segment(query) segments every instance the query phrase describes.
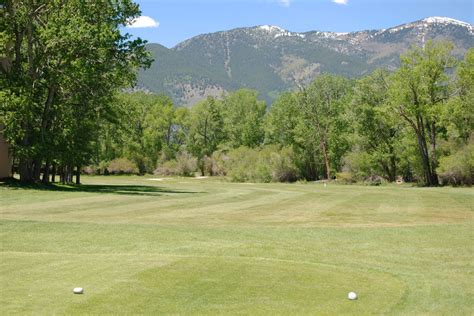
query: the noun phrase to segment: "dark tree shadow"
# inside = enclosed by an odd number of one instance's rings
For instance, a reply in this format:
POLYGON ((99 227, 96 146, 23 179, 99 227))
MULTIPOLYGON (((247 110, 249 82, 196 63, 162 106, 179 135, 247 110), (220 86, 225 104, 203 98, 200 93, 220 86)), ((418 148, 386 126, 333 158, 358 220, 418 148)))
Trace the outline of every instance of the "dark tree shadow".
POLYGON ((202 193, 200 192, 176 190, 154 186, 140 185, 117 185, 83 184, 79 185, 71 184, 66 185, 58 184, 23 184, 16 180, 7 180, 0 183, 0 187, 5 187, 16 190, 22 190, 26 189, 31 190, 47 191, 70 192, 81 192, 94 193, 115 194, 130 195, 153 196, 159 196, 163 194, 191 194, 202 193))

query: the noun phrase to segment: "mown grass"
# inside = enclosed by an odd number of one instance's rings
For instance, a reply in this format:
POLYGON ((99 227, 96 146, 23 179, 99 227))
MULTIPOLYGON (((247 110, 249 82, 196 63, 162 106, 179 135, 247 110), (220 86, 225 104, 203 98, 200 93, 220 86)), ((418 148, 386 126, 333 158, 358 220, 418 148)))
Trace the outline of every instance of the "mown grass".
POLYGON ((0 185, 0 276, 0 313, 8 314, 327 314, 473 314, 474 307, 474 188, 415 188, 407 186, 366 187, 311 184, 235 184, 212 179, 167 179, 158 181, 142 177, 85 177, 83 186, 24 187, 14 184, 0 185), (72 295, 72 287, 85 287, 85 295, 72 295), (349 291, 358 292, 359 300, 350 301, 346 298, 349 291))

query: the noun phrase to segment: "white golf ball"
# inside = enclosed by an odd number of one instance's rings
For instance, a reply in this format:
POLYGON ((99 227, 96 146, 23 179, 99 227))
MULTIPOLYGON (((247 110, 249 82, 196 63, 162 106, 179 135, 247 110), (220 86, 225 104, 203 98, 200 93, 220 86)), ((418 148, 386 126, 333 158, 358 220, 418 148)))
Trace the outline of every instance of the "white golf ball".
POLYGON ((358 296, 357 295, 355 292, 349 292, 348 295, 348 299, 351 300, 356 300, 358 296))
POLYGON ((82 294, 84 293, 84 289, 80 287, 77 287, 73 289, 73 293, 76 294, 82 294))

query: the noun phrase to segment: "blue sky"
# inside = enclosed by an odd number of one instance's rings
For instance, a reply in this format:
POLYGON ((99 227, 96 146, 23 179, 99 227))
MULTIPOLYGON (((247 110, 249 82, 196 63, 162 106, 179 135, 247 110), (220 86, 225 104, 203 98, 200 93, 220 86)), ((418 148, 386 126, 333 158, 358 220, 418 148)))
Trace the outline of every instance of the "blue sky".
POLYGON ((138 0, 142 11, 142 15, 152 19, 140 20, 142 27, 125 29, 130 33, 147 40, 152 43, 159 43, 168 47, 172 47, 178 43, 199 34, 227 30, 231 28, 270 24, 282 27, 291 31, 302 32, 313 30, 341 32, 347 32, 360 30, 385 28, 421 19, 430 16, 446 16, 474 24, 474 0, 138 0))

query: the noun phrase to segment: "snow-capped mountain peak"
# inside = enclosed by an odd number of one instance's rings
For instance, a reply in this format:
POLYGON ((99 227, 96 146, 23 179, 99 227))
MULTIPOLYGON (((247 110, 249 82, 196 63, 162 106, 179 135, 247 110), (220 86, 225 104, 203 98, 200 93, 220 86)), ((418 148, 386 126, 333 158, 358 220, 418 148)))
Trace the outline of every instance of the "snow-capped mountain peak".
POLYGON ((472 29, 472 25, 466 22, 465 22, 451 18, 445 17, 433 16, 435 17, 428 17, 422 20, 422 22, 433 24, 435 23, 440 24, 455 24, 460 26, 471 27, 472 29))
POLYGON ((415 28, 424 28, 433 26, 437 25, 448 26, 457 26, 466 28, 471 34, 474 33, 474 28, 471 24, 451 18, 434 16, 435 17, 428 17, 418 21, 401 25, 388 29, 389 33, 397 32, 405 29, 417 27, 415 28))
POLYGON ((421 47, 428 41, 448 40, 454 44, 453 56, 461 59, 467 50, 474 46, 474 32, 471 24, 450 18, 436 17, 429 17, 387 29, 362 30, 348 33, 340 33, 314 30, 305 32, 293 32, 274 25, 258 25, 199 35, 185 41, 170 49, 157 45, 147 45, 156 61, 149 70, 140 73, 139 85, 153 92, 169 94, 178 104, 191 105, 211 95, 220 96, 223 92, 242 87, 256 89, 269 103, 278 92, 290 90, 299 85, 309 84, 314 78, 322 73, 333 73, 355 78, 368 73, 378 68, 393 70, 399 67, 400 55, 414 45, 421 47))

